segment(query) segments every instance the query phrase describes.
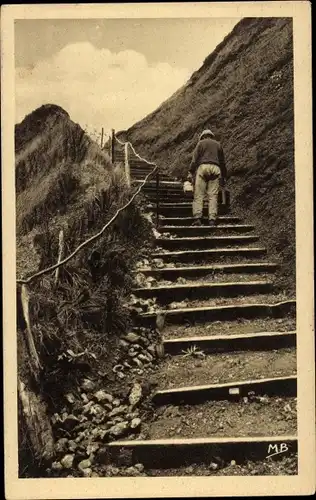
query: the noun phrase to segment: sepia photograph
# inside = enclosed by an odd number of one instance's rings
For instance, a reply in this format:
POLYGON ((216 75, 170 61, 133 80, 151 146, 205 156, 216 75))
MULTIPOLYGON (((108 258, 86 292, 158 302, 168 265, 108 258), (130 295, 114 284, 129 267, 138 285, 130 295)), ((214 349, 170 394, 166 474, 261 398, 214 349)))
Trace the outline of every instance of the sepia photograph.
MULTIPOLYGON (((181 13, 181 4, 163 4, 170 14, 159 14, 159 4, 105 6, 110 10, 93 14, 92 5, 65 6, 64 15, 47 6, 31 6, 10 19, 14 53, 11 63, 12 101, 12 129, 7 136, 12 147, 2 180, 9 179, 12 208, 2 212, 13 215, 9 232, 14 239, 7 264, 10 269, 13 307, 10 346, 13 377, 6 391, 15 391, 7 425, 15 426, 16 480, 45 479, 60 487, 59 479, 78 480, 88 499, 97 493, 89 487, 93 479, 117 479, 116 496, 120 496, 120 481, 131 477, 130 496, 141 496, 135 485, 144 478, 216 480, 224 486, 227 481, 265 476, 256 494, 265 494, 269 482, 283 478, 283 485, 302 477, 310 477, 304 486, 312 493, 314 455, 308 467, 298 467, 306 437, 298 438, 303 426, 310 437, 309 450, 315 451, 313 376, 312 152, 310 115, 301 117, 304 94, 296 81, 296 12, 304 12, 306 39, 310 43, 309 2, 265 2, 272 4, 293 4, 293 14, 263 10, 256 14, 234 1, 227 9, 211 3, 191 4, 187 14, 181 13), (305 413, 302 409, 304 393, 309 395, 305 413)), ((300 60, 307 72, 305 92, 311 107, 310 52, 300 60)), ((156 489, 150 496, 177 496, 175 492, 156 489)), ((69 495, 53 498, 75 498, 69 482, 69 495)), ((35 490, 26 498, 37 498, 35 490)))

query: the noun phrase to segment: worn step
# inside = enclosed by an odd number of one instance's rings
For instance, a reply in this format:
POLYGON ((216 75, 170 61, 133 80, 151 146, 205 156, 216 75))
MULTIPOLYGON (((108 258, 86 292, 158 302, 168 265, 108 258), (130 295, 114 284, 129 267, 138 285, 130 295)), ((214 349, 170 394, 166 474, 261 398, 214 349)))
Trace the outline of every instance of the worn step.
MULTIPOLYGON (((188 217, 192 216, 192 199, 190 202, 174 203, 176 202, 168 203, 163 202, 160 199, 159 213, 164 216, 169 217, 188 217)), ((229 208, 230 207, 226 207, 220 203, 218 209, 220 215, 226 213, 229 208)), ((203 208, 203 216, 208 216, 208 208, 206 203, 203 208)), ((150 209, 150 203, 148 207, 150 209)))
MULTIPOLYGON (((145 178, 152 169, 151 167, 150 169, 141 171, 137 170, 131 170, 130 173, 132 182, 136 185, 141 182, 141 180, 145 178)), ((169 182, 169 178, 167 177, 163 176, 159 178, 159 182, 160 186, 163 182, 169 182)), ((147 181, 152 183, 150 184, 155 187, 155 191, 156 189, 156 172, 153 177, 154 181, 147 181)), ((146 182, 146 186, 148 185, 146 182)))
POLYGON ((220 260, 248 258, 256 258, 265 256, 267 252, 266 248, 260 247, 236 247, 232 248, 220 248, 201 250, 191 250, 162 252, 158 251, 152 254, 152 257, 162 259, 166 262, 180 263, 187 262, 218 261, 220 260))
POLYGON ((166 326, 163 331, 163 338, 166 340, 187 337, 222 336, 227 336, 231 335, 236 336, 240 336, 248 334, 258 334, 270 332, 281 333, 291 332, 296 330, 296 320, 295 316, 288 315, 280 318, 262 318, 240 319, 236 321, 213 321, 202 323, 198 323, 193 325, 189 324, 170 324, 166 326))
MULTIPOLYGON (((159 180, 159 192, 180 192, 181 194, 185 193, 183 191, 182 184, 178 181, 173 180, 166 177, 163 177, 163 178, 159 180)), ((156 181, 149 181, 151 182, 147 182, 145 186, 144 185, 144 190, 156 192, 156 181)), ((140 184, 140 181, 136 181, 136 183, 139 182, 140 184)))
POLYGON ((241 234, 250 232, 255 229, 253 225, 243 224, 218 224, 215 226, 211 226, 207 225, 203 226, 163 226, 159 227, 159 233, 170 233, 182 237, 186 236, 190 237, 195 236, 206 236, 211 234, 236 233, 241 234))
POLYGON ((172 468, 194 463, 210 463, 218 460, 218 457, 225 462, 229 462, 233 459, 239 464, 248 460, 260 462, 270 456, 276 455, 280 453, 292 454, 297 452, 297 436, 290 435, 272 436, 246 437, 227 438, 223 437, 181 438, 172 438, 152 440, 124 440, 112 442, 106 446, 113 461, 117 461, 120 455, 125 452, 131 452, 132 463, 142 463, 146 468, 150 467, 154 468, 165 469, 172 468))
POLYGON ((239 245, 253 243, 257 242, 259 240, 259 236, 255 235, 232 235, 230 236, 212 236, 202 237, 204 236, 196 237, 185 237, 165 238, 161 237, 156 239, 156 244, 161 247, 165 249, 201 249, 209 249, 220 246, 222 247, 235 245, 239 245))
MULTIPOLYGON (((180 191, 178 192, 171 192, 173 191, 168 192, 164 192, 160 193, 160 200, 162 205, 167 205, 171 203, 178 204, 176 205, 188 203, 192 204, 193 198, 193 193, 191 192, 185 193, 180 191)), ((153 189, 152 192, 148 192, 147 195, 149 201, 155 197, 155 192, 153 189)), ((221 203, 222 201, 222 196, 221 192, 219 192, 218 197, 218 202, 221 203)), ((205 205, 207 203, 206 199, 205 201, 205 205)))
POLYGON ((219 273, 224 273, 228 274, 233 273, 247 273, 245 274, 274 272, 278 268, 277 264, 266 262, 256 262, 252 263, 244 262, 246 263, 228 264, 218 264, 198 266, 187 266, 156 268, 140 268, 135 271, 135 273, 141 273, 148 276, 152 276, 156 279, 161 279, 173 281, 179 277, 188 278, 194 278, 206 276, 213 273, 215 276, 219 273))
POLYGON ((295 397, 297 393, 297 378, 295 374, 289 376, 265 378, 252 380, 234 381, 225 383, 183 387, 157 391, 153 396, 152 400, 156 405, 181 404, 198 404, 206 400, 231 400, 233 401, 242 397, 247 397, 250 392, 260 395, 275 396, 273 395, 295 397))
POLYGON ((166 339, 163 341, 165 354, 176 355, 187 349, 194 348, 194 346, 205 353, 231 352, 238 351, 266 350, 279 349, 296 346, 296 331, 289 331, 285 332, 260 332, 245 334, 227 335, 223 335, 185 336, 180 338, 176 338, 166 339))
POLYGON ((237 282, 199 283, 194 283, 166 286, 158 286, 147 288, 138 288, 134 289, 134 295, 144 298, 149 298, 156 297, 158 302, 163 305, 175 301, 187 299, 188 300, 195 300, 212 297, 234 297, 237 295, 249 295, 261 293, 269 293, 273 288, 273 283, 265 280, 260 281, 237 282))
MULTIPOLYGON (((164 226, 189 226, 196 220, 192 217, 161 217, 160 215, 159 222, 160 229, 164 226)), ((241 222, 240 218, 236 216, 217 216, 217 222, 221 224, 233 224, 233 223, 237 224, 241 222)), ((202 221, 203 224, 208 224, 208 218, 204 217, 202 221)))
POLYGON ((273 396, 271 397, 252 397, 241 398, 232 402, 228 400, 208 401, 193 405, 172 405, 156 407, 151 419, 142 424, 142 431, 147 439, 186 438, 205 438, 219 436, 229 438, 266 436, 270 434, 279 435, 295 435, 297 430, 297 398, 273 396))
POLYGON ((248 319, 255 318, 267 318, 265 317, 280 318, 290 314, 295 315, 296 309, 296 301, 292 299, 278 302, 271 302, 267 297, 267 302, 261 303, 247 302, 240 304, 214 305, 199 307, 187 307, 175 309, 163 309, 159 310, 154 313, 140 313, 135 320, 141 325, 146 326, 154 326, 156 322, 156 318, 158 313, 164 314, 167 323, 181 324, 186 322, 191 323, 198 323, 210 321, 227 321, 236 320, 242 318, 248 319))

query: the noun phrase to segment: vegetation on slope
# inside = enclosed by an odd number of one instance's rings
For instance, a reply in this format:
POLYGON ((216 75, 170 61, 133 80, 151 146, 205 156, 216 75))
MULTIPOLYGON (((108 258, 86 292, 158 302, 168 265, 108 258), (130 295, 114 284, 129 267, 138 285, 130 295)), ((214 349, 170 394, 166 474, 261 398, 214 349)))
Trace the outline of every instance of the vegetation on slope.
MULTIPOLYGON (((46 274, 29 284, 31 329, 41 368, 37 371, 32 363, 32 357, 25 333, 27 329, 21 306, 21 287, 17 289, 18 357, 18 373, 20 393, 19 408, 19 446, 20 474, 24 476, 37 475, 38 464, 53 457, 53 437, 49 416, 61 409, 64 394, 74 388, 84 374, 92 370, 111 371, 120 334, 125 332, 131 320, 124 302, 131 289, 133 262, 149 241, 149 222, 143 217, 137 198, 129 208, 121 213, 109 230, 60 269, 58 281, 55 281, 55 273, 46 274), (23 412, 23 400, 31 403, 35 417, 30 421, 23 412)), ((46 104, 27 116, 15 131, 16 147, 17 225, 17 277, 26 277, 57 262, 59 232, 64 231, 65 257, 85 240, 98 232, 115 213, 132 196, 125 180, 125 175, 120 165, 113 167, 105 154, 60 107, 46 104)))
POLYGON ((186 175, 193 149, 203 128, 212 128, 223 144, 230 176, 228 187, 232 196, 232 210, 244 216, 246 220, 255 224, 263 241, 267 245, 270 256, 281 263, 280 285, 293 292, 295 285, 295 226, 293 96, 293 55, 292 20, 287 18, 247 18, 242 20, 206 59, 200 69, 194 73, 186 85, 155 111, 123 133, 137 148, 141 153, 155 159, 162 168, 180 178, 186 175))

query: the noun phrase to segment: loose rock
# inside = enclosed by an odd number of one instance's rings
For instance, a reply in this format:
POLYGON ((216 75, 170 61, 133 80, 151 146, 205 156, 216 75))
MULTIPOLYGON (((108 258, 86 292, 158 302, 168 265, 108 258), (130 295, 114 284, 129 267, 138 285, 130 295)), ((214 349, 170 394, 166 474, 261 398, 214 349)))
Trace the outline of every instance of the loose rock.
POLYGON ((129 401, 130 405, 134 407, 135 406, 138 404, 141 399, 142 395, 142 388, 140 384, 136 383, 133 386, 131 391, 129 395, 129 401))
POLYGON ((143 464, 141 463, 136 463, 134 467, 141 473, 143 472, 145 468, 143 464))
POLYGON ((90 459, 84 459, 86 460, 82 460, 78 465, 78 469, 82 471, 85 469, 89 469, 91 467, 92 463, 91 463, 90 459))
POLYGON ((81 385, 81 388, 86 392, 92 392, 95 388, 95 383, 93 382, 89 379, 84 379, 81 385))
POLYGON ((127 406, 123 405, 120 406, 115 408, 110 412, 108 416, 111 418, 123 413, 126 412, 127 408, 127 406))
POLYGON ((85 468, 87 469, 83 469, 82 472, 84 477, 92 477, 92 475, 93 473, 91 468, 85 468))
POLYGON ((61 438, 56 442, 55 447, 55 451, 58 453, 65 453, 67 450, 68 443, 68 439, 66 438, 61 438))
POLYGON ((108 403, 112 403, 114 398, 113 397, 111 394, 107 393, 103 390, 98 390, 94 395, 95 399, 97 399, 99 403, 100 402, 107 401, 108 403))
POLYGON ((73 394, 71 393, 69 393, 65 395, 66 400, 70 403, 72 404, 75 403, 75 398, 73 394))
POLYGON ((71 440, 68 443, 68 450, 71 452, 75 452, 78 447, 77 443, 75 441, 71 440))
POLYGON ((56 461, 52 463, 51 469, 55 471, 62 470, 63 468, 62 464, 59 462, 56 461))
POLYGON ((141 424, 141 419, 139 418, 133 418, 131 422, 130 427, 133 429, 137 429, 141 424))
POLYGON ((130 332, 123 338, 130 343, 138 343, 140 339, 140 336, 134 333, 135 332, 130 332))
POLYGON ((74 459, 74 455, 70 454, 67 454, 62 458, 61 462, 60 462, 63 467, 64 468, 68 469, 72 468, 74 459))
POLYGON ((113 426, 109 429, 109 432, 112 436, 119 437, 125 434, 125 433, 128 429, 128 423, 124 421, 113 426))

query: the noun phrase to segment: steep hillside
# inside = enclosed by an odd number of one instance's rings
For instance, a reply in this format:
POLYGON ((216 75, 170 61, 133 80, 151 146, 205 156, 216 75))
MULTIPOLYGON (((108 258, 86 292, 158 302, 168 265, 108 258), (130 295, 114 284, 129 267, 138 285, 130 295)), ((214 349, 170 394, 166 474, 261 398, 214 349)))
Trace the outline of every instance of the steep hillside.
POLYGON ((293 59, 292 20, 285 18, 246 19, 242 20, 214 51, 205 60, 201 68, 195 72, 185 86, 178 91, 155 111, 123 133, 142 154, 155 158, 162 170, 166 170, 181 178, 186 174, 198 136, 205 127, 215 131, 223 144, 230 176, 228 185, 232 196, 232 210, 256 225, 272 257, 279 260, 283 265, 280 274, 280 284, 293 291, 295 284, 295 214, 293 104, 293 59))

